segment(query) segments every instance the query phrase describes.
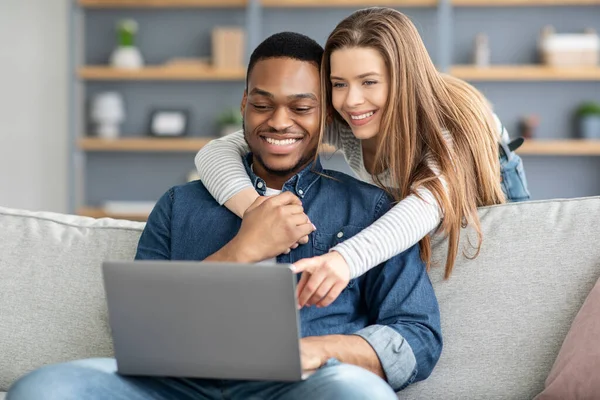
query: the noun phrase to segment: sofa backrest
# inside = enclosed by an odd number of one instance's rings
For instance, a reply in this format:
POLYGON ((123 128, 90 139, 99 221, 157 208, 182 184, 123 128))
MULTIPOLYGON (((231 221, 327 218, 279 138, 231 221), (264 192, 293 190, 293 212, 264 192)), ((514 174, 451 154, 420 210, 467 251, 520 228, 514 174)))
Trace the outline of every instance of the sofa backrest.
MULTIPOLYGON (((544 383, 572 321, 600 274, 600 197, 578 199, 536 201, 481 208, 479 213, 482 224, 484 239, 480 254, 473 261, 460 256, 451 278, 444 282, 441 267, 434 269, 430 275, 440 306, 444 347, 440 361, 429 378, 408 388, 400 397, 410 399, 530 399, 543 390, 544 383)), ((436 264, 443 265, 446 246, 439 241, 435 243, 434 257, 436 264)), ((460 244, 468 249, 468 236, 476 244, 476 235, 472 231, 463 236, 460 244)))
POLYGON ((108 321, 100 266, 104 259, 133 259, 139 236, 143 228, 144 223, 104 219, 98 220, 90 218, 42 212, 30 212, 0 208, 0 392, 5 391, 14 380, 26 372, 46 364, 82 358, 111 356, 113 352, 108 321))
MULTIPOLYGON (((460 256, 451 279, 444 282, 442 275, 446 246, 443 240, 436 240, 434 246, 434 266, 430 275, 440 303, 444 341, 442 357, 430 378, 399 393, 401 398, 420 399, 531 398, 540 391, 571 322, 600 273, 600 197, 590 198, 516 203, 480 209, 484 242, 480 255, 474 261, 460 256)), ((132 259, 144 223, 80 217, 48 213, 36 213, 0 208, 0 363, 0 391, 5 390, 19 376, 44 364, 89 357, 112 356, 112 349, 100 269, 101 262, 107 259, 132 259)), ((472 230, 465 230, 461 243, 468 250, 468 239, 476 239, 472 230)))

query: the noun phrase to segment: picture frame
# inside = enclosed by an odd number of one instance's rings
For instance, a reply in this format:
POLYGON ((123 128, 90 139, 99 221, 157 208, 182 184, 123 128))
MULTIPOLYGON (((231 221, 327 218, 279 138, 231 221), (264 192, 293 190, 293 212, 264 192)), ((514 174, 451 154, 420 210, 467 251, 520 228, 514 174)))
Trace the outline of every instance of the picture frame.
POLYGON ((151 136, 158 137, 173 138, 186 136, 188 132, 190 112, 186 109, 155 109, 150 113, 149 122, 149 127, 148 131, 151 136))

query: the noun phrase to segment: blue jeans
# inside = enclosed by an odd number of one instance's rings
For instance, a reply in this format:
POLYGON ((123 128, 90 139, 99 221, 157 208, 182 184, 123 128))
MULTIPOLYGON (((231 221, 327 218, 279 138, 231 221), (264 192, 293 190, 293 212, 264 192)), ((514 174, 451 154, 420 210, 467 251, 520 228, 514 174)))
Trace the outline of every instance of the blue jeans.
POLYGON ((117 400, 228 399, 285 399, 289 400, 310 399, 342 399, 346 400, 363 399, 398 399, 388 384, 375 374, 354 365, 343 364, 331 358, 328 362, 305 381, 289 383, 278 382, 244 381, 140 377, 125 377, 116 373, 116 363, 114 359, 103 358, 82 360, 42 367, 21 378, 10 388, 6 400, 65 400, 74 399, 97 400, 104 399, 117 400))

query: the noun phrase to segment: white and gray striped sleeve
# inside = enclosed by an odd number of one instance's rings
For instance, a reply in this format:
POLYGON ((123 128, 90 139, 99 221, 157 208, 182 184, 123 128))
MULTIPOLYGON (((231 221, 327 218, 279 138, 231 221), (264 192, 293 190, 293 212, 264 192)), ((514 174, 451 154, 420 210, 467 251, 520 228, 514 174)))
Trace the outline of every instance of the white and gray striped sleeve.
POLYGON ((253 186, 243 164, 241 157, 248 153, 249 149, 245 140, 244 135, 242 130, 241 130, 218 139, 212 140, 200 150, 195 157, 195 164, 200 178, 203 183, 211 195, 222 205, 236 194, 242 190, 253 186))
POLYGON ((343 256, 349 267, 351 279, 360 276, 372 268, 410 248, 439 226, 442 216, 442 211, 431 191, 425 188, 419 188, 417 191, 421 197, 414 194, 408 196, 398 203, 371 225, 354 236, 331 249, 337 251, 343 256))

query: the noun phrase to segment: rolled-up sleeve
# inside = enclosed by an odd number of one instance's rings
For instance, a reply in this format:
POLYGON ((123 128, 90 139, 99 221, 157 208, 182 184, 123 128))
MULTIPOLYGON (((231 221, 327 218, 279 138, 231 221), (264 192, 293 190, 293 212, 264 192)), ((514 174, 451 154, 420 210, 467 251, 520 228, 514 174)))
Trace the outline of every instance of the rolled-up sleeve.
POLYGON ((408 342, 396 330, 384 325, 371 325, 354 333, 360 336, 368 342, 377 354, 387 379, 388 383, 393 389, 397 391, 402 389, 411 383, 415 379, 417 370, 417 365, 414 353, 408 342))

